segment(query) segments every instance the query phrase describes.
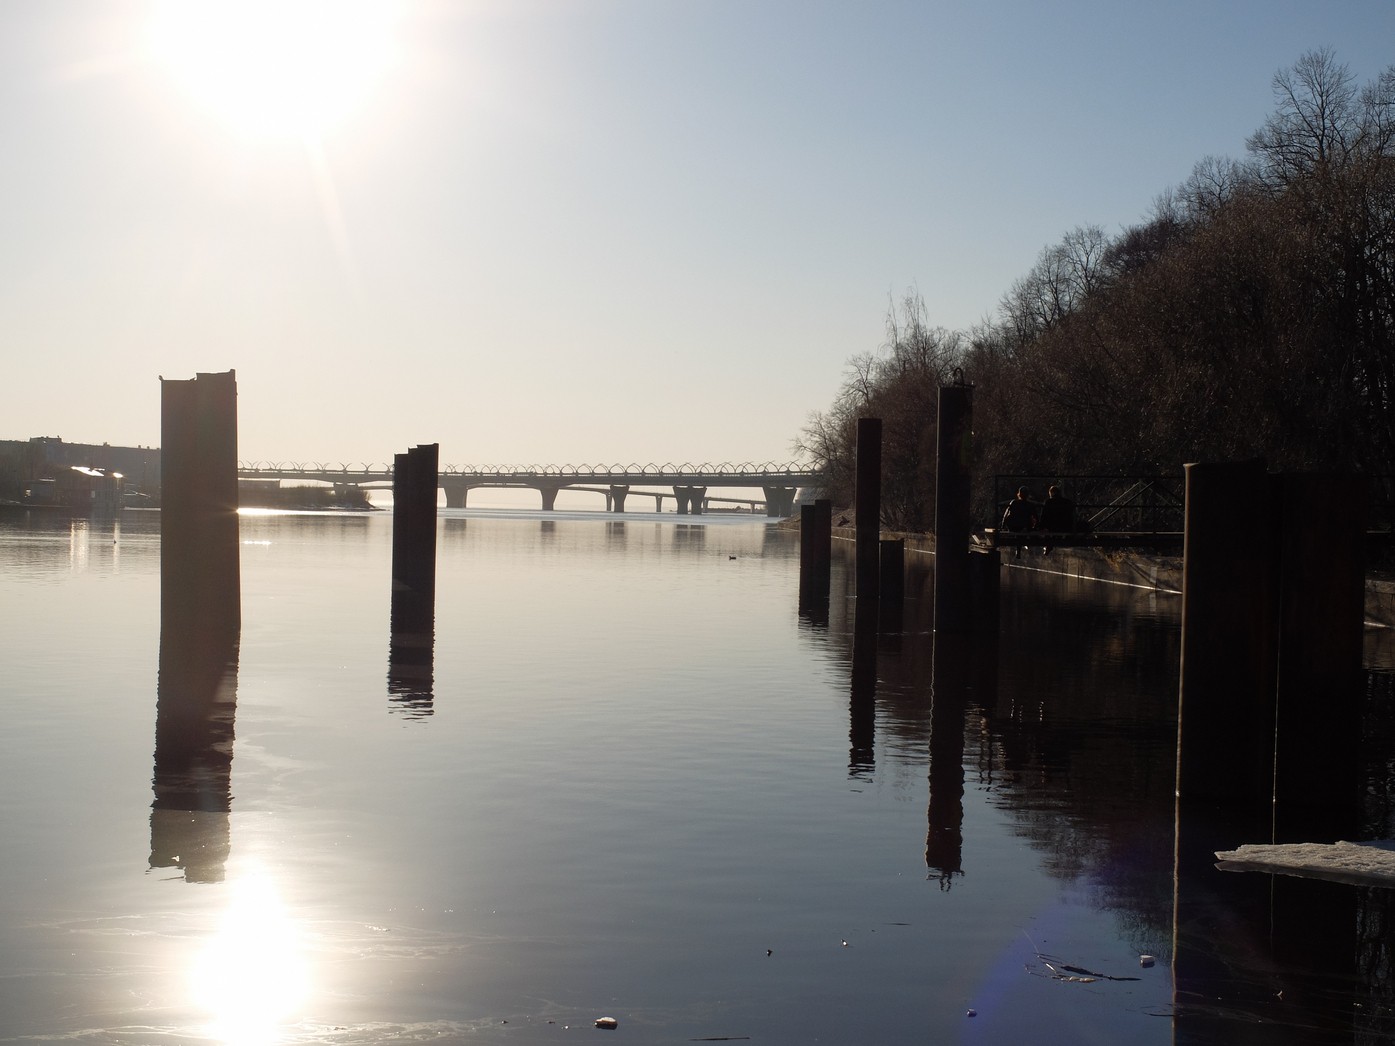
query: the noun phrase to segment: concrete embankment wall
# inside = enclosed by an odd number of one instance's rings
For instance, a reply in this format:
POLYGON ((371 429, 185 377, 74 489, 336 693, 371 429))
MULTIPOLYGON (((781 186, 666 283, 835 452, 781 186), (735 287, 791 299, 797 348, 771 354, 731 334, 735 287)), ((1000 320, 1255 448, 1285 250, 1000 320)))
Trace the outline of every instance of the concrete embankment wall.
MULTIPOLYGON (((1183 557, 1131 551, 1084 549, 1055 549, 1048 555, 1042 555, 1039 548, 1016 559, 1005 549, 1002 553, 1003 568, 1011 570, 1032 570, 1108 583, 1133 586, 1181 595, 1183 557)), ((1366 584, 1366 623, 1368 627, 1395 628, 1395 580, 1368 577, 1366 584)), ((934 535, 883 532, 882 538, 904 539, 907 555, 934 555, 934 535)), ((852 543, 854 530, 846 527, 833 529, 834 539, 852 543)))

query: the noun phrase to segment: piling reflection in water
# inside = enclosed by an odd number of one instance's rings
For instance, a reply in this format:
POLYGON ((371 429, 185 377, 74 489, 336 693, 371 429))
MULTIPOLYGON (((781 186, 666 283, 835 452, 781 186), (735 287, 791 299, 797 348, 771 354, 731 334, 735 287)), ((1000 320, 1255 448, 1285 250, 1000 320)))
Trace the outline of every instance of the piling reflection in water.
POLYGON ((963 829, 965 778, 964 767, 966 719, 971 700, 971 665, 974 649, 970 640, 937 633, 934 643, 928 750, 928 789, 926 856, 927 876, 947 891, 955 878, 963 875, 963 829))
POLYGON ((163 580, 154 765, 150 868, 180 868, 187 882, 221 882, 230 849, 229 822, 240 628, 240 598, 234 575, 226 568, 183 571, 169 561, 162 565, 163 580))
POLYGON ((854 612, 854 623, 850 678, 849 778, 871 780, 875 770, 875 730, 878 659, 877 652, 878 609, 874 600, 858 600, 854 612))
POLYGON ((392 710, 401 713, 404 718, 418 719, 434 715, 434 593, 420 593, 404 588, 394 588, 391 599, 388 671, 388 691, 392 710))

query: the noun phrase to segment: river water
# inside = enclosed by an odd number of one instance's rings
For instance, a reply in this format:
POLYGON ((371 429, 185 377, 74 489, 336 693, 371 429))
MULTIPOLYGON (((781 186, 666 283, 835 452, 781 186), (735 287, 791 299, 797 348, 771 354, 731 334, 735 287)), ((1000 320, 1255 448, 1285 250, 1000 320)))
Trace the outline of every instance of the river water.
MULTIPOLYGON (((1248 943, 1246 927, 1217 935, 1224 976, 1174 992, 1174 771, 1179 596, 1022 570, 1005 571, 998 644, 932 643, 928 568, 913 560, 901 627, 857 639, 845 560, 835 562, 828 616, 798 614, 798 536, 749 517, 468 511, 441 513, 434 635, 411 673, 390 668, 390 514, 242 514, 240 640, 214 669, 198 722, 179 718, 177 686, 196 689, 206 649, 183 646, 178 622, 161 622, 159 515, 129 511, 116 520, 0 520, 0 643, 6 722, 1 750, 0 1043, 550 1043, 608 1034, 632 1043, 1367 1042, 1389 1035, 1391 930, 1385 891, 1347 887, 1306 910, 1311 956, 1339 957, 1323 971, 1248 943)), ((1390 833, 1387 723, 1373 716, 1367 834, 1390 833)), ((1372 636, 1372 696, 1389 699, 1389 659, 1372 636)), ((1238 881, 1278 912, 1276 877, 1228 874, 1238 881)))

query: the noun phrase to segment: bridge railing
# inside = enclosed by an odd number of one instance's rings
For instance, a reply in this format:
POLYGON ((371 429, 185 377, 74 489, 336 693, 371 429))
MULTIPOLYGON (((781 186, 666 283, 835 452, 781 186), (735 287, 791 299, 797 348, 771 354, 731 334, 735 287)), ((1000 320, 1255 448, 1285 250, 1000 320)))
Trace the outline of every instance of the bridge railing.
POLYGON ((1077 529, 1087 532, 1109 532, 1135 534, 1180 533, 1184 528, 1185 486, 1183 476, 1141 476, 1066 475, 1052 476, 998 475, 994 478, 994 517, 984 522, 986 528, 1000 527, 1003 512, 1020 488, 1026 488, 1028 500, 1040 505, 1045 501, 1050 485, 1058 486, 1061 495, 1073 501, 1077 529))
MULTIPOLYGON (((566 464, 562 465, 518 464, 447 464, 440 468, 440 476, 462 479, 553 478, 564 484, 580 481, 622 478, 632 481, 666 482, 676 478, 725 477, 752 479, 767 477, 774 481, 804 480, 821 476, 815 466, 799 462, 779 463, 767 461, 762 463, 748 462, 637 464, 566 464)), ((267 473, 314 476, 327 475, 359 476, 366 475, 392 475, 392 464, 285 461, 246 461, 238 463, 239 473, 267 473)))
MULTIPOLYGON (((1027 487, 1029 499, 1039 504, 1044 501, 1050 485, 1058 485, 1063 495, 1074 501, 1077 524, 1082 530, 1127 533, 1175 533, 1184 530, 1185 480, 1183 476, 1122 477, 1112 476, 1042 476, 998 475, 994 480, 996 516, 983 524, 990 528, 1000 526, 1003 511, 1020 487, 1027 487)), ((1369 475, 1367 531, 1395 534, 1395 475, 1369 475)))

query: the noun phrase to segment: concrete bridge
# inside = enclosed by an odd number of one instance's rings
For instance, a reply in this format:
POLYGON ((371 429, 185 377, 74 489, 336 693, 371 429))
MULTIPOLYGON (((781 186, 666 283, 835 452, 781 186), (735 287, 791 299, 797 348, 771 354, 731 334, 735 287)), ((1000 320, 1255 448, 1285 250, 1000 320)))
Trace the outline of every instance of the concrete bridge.
MULTIPOLYGON (((792 515, 799 487, 822 487, 827 477, 811 466, 795 463, 723 464, 574 465, 445 465, 438 472, 438 486, 445 491, 447 508, 466 508, 470 488, 538 489, 544 511, 553 511, 558 491, 566 488, 603 494, 608 511, 623 512, 629 495, 655 498, 655 511, 662 511, 663 498, 673 497, 679 514, 700 514, 713 505, 725 502, 754 508, 763 502, 767 517, 780 518, 792 515), (706 492, 711 487, 760 489, 764 499, 715 498, 706 492), (637 487, 664 487, 664 490, 633 489, 637 487)), ((272 482, 308 482, 330 484, 337 490, 392 488, 393 465, 281 462, 239 462, 238 479, 272 482)))

